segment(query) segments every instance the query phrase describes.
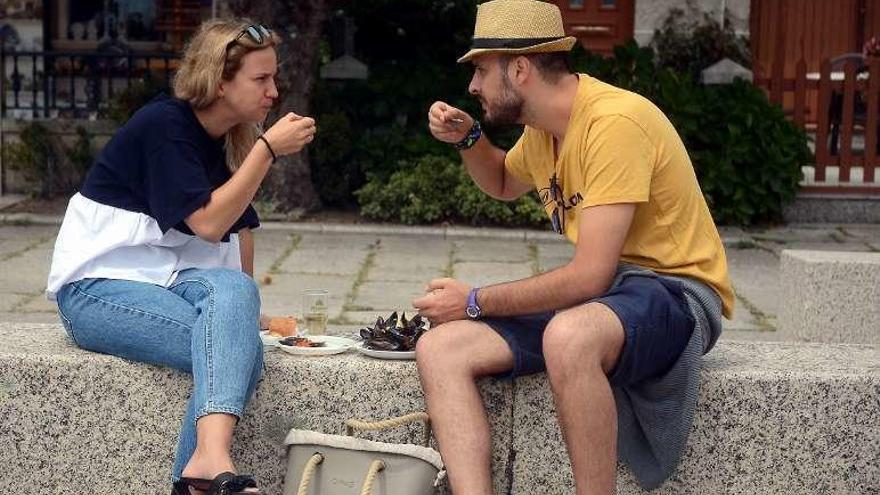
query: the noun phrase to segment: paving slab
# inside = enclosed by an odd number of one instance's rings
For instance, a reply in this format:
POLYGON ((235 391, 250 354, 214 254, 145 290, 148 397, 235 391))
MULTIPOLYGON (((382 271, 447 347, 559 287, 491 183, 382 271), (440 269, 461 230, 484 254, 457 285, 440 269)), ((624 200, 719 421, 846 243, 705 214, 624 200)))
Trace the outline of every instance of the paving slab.
POLYGON ((357 296, 352 303, 360 311, 372 311, 387 312, 411 308, 412 300, 424 294, 425 282, 399 282, 378 281, 364 283, 358 288, 357 296))
POLYGON ((296 239, 300 239, 298 235, 286 231, 258 229, 254 233, 255 252, 254 269, 255 277, 259 280, 261 276, 267 274, 272 266, 283 256, 288 255, 296 239))
POLYGON ((401 255, 421 255, 429 258, 438 257, 445 258, 448 254, 456 241, 436 236, 425 237, 417 235, 395 235, 381 236, 374 237, 379 242, 380 251, 397 253, 401 255))
POLYGON ((463 262, 497 262, 520 263, 527 263, 531 262, 531 254, 528 243, 520 241, 502 240, 479 240, 457 241, 456 245, 455 260, 463 262))
POLYGON ((272 284, 260 286, 262 313, 270 315, 285 315, 292 314, 301 315, 302 309, 302 293, 308 289, 325 289, 330 292, 327 301, 329 318, 335 318, 341 313, 352 284, 351 276, 339 275, 289 274, 288 273, 272 275, 272 284))
POLYGON ((750 313, 750 306, 769 319, 775 319, 779 312, 780 290, 779 269, 779 260, 776 255, 761 249, 728 249, 726 251, 730 276, 735 291, 738 297, 742 299, 734 311, 741 317, 745 313, 750 313), (748 301, 743 304, 742 300, 748 301))
POLYGON ((60 324, 60 321, 57 312, 48 313, 44 312, 37 313, 9 312, 0 311, 0 322, 9 323, 33 323, 46 324, 50 323, 55 324, 60 324))
POLYGON ((564 265, 571 261, 575 251, 575 246, 568 242, 559 242, 555 243, 535 243, 534 245, 537 250, 537 266, 538 272, 546 272, 564 265))
POLYGON ((50 266, 53 246, 48 240, 33 248, 13 258, 0 262, 0 290, 5 290, 22 293, 35 293, 45 290, 50 266))
POLYGON ((402 253, 390 250, 384 245, 376 254, 373 259, 373 264, 368 273, 367 278, 371 281, 406 282, 420 282, 425 285, 430 279, 443 277, 449 261, 447 253, 440 253, 435 256, 412 253, 402 253))
POLYGON ((26 296, 19 304, 16 310, 27 313, 50 313, 54 315, 57 310, 57 306, 55 302, 47 299, 43 291, 26 296))
POLYGON ((0 312, 10 312, 15 308, 16 308, 31 296, 27 294, 12 292, 2 285, 0 285, 0 312))
POLYGON ((796 225, 794 226, 778 227, 770 229, 746 229, 745 232, 753 239, 780 243, 799 242, 838 242, 834 239, 841 233, 835 225, 796 225))
POLYGON ((21 250, 36 243, 41 243, 47 241, 54 246, 54 239, 58 231, 58 226, 16 226, 0 225, 0 260, 4 260, 21 250))
POLYGON ((472 286, 483 286, 526 278, 532 275, 532 267, 530 262, 506 263, 480 262, 463 262, 454 264, 454 277, 472 286))

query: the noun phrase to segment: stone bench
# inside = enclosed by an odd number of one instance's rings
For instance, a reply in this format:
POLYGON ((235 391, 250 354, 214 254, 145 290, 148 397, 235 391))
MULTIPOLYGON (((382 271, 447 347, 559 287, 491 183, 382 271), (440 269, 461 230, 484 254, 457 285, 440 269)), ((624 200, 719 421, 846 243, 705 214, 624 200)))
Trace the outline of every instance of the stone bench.
POLYGON ((785 250, 781 252, 780 273, 782 296, 779 337, 783 340, 838 343, 866 344, 880 347, 880 253, 791 250, 785 250))
MULTIPOLYGON (((685 458, 677 473, 655 493, 878 493, 880 482, 880 351, 861 346, 769 343, 721 342, 706 361, 700 402, 685 458)), ((5 485, 20 493, 120 493, 147 494, 166 493, 178 425, 191 384, 182 373, 82 351, 69 344, 59 325, 0 324, 0 459, 5 485)), ((379 419, 424 408, 414 363, 375 360, 352 353, 323 358, 303 358, 272 351, 266 354, 267 373, 236 433, 235 458, 241 471, 255 473, 267 494, 280 494, 284 471, 283 437, 291 426, 341 434, 343 420, 352 417, 379 419)), ((573 494, 568 462, 554 416, 552 400, 544 374, 511 382, 481 381, 481 393, 488 402, 494 437, 493 469, 496 493, 537 494, 573 494)), ((415 426, 366 436, 375 440, 417 443, 421 428, 415 426)), ((624 467, 617 486, 620 493, 643 493, 624 467)))

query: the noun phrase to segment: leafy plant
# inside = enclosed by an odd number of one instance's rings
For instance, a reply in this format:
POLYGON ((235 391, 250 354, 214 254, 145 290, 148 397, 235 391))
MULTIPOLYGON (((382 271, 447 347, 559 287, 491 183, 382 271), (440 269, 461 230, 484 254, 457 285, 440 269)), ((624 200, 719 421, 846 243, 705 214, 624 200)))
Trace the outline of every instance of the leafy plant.
POLYGON ((26 124, 21 128, 18 141, 7 142, 3 149, 3 161, 9 164, 10 169, 20 172, 27 183, 31 185, 30 193, 45 198, 72 193, 79 187, 94 158, 94 151, 90 134, 82 127, 76 127, 77 139, 72 147, 67 147, 61 138, 40 122, 33 121, 26 124))
POLYGON ((679 115, 678 121, 688 128, 699 128, 698 132, 688 132, 684 137, 703 190, 714 216, 719 223, 746 225, 758 222, 781 220, 783 206, 794 199, 802 175, 801 166, 812 159, 805 132, 788 120, 778 106, 770 104, 761 90, 744 81, 736 80, 733 84, 704 87, 700 104, 703 112, 686 117, 679 115))
POLYGON ((464 168, 458 161, 444 156, 428 155, 411 164, 400 164, 400 169, 385 180, 374 176, 365 186, 355 193, 361 206, 361 213, 368 218, 385 221, 398 221, 409 224, 449 221, 460 221, 476 225, 493 224, 536 226, 546 224, 546 214, 535 196, 528 195, 512 202, 494 200, 478 189, 464 168))

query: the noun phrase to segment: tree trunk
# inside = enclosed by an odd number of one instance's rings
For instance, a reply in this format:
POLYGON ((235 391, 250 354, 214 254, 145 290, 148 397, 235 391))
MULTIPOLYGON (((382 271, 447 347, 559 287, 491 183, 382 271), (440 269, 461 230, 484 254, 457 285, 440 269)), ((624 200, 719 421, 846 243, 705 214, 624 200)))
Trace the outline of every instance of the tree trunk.
MULTIPOLYGON (((274 123, 280 116, 292 111, 300 115, 309 116, 311 96, 314 90, 318 47, 321 37, 323 24, 329 7, 329 0, 227 0, 232 15, 249 18, 265 25, 277 33, 284 40, 278 48, 279 71, 276 79, 280 96, 278 103, 267 119, 267 125, 274 123)), ((320 208, 321 203, 312 181, 307 147, 297 155, 280 158, 263 183, 261 196, 274 203, 277 210, 283 212, 299 209, 310 211, 320 208)))

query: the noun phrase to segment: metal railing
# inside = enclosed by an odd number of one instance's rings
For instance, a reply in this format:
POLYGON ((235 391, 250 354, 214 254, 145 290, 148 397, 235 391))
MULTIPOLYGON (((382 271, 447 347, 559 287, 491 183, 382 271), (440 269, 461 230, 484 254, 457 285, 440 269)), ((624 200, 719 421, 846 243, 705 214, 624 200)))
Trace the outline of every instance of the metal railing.
POLYGON ((3 71, 0 80, 0 117, 10 116, 22 118, 96 118, 106 116, 115 95, 136 85, 144 87, 163 89, 168 89, 179 61, 178 54, 165 52, 134 52, 120 53, 41 51, 8 51, 0 43, 0 67, 3 71))

